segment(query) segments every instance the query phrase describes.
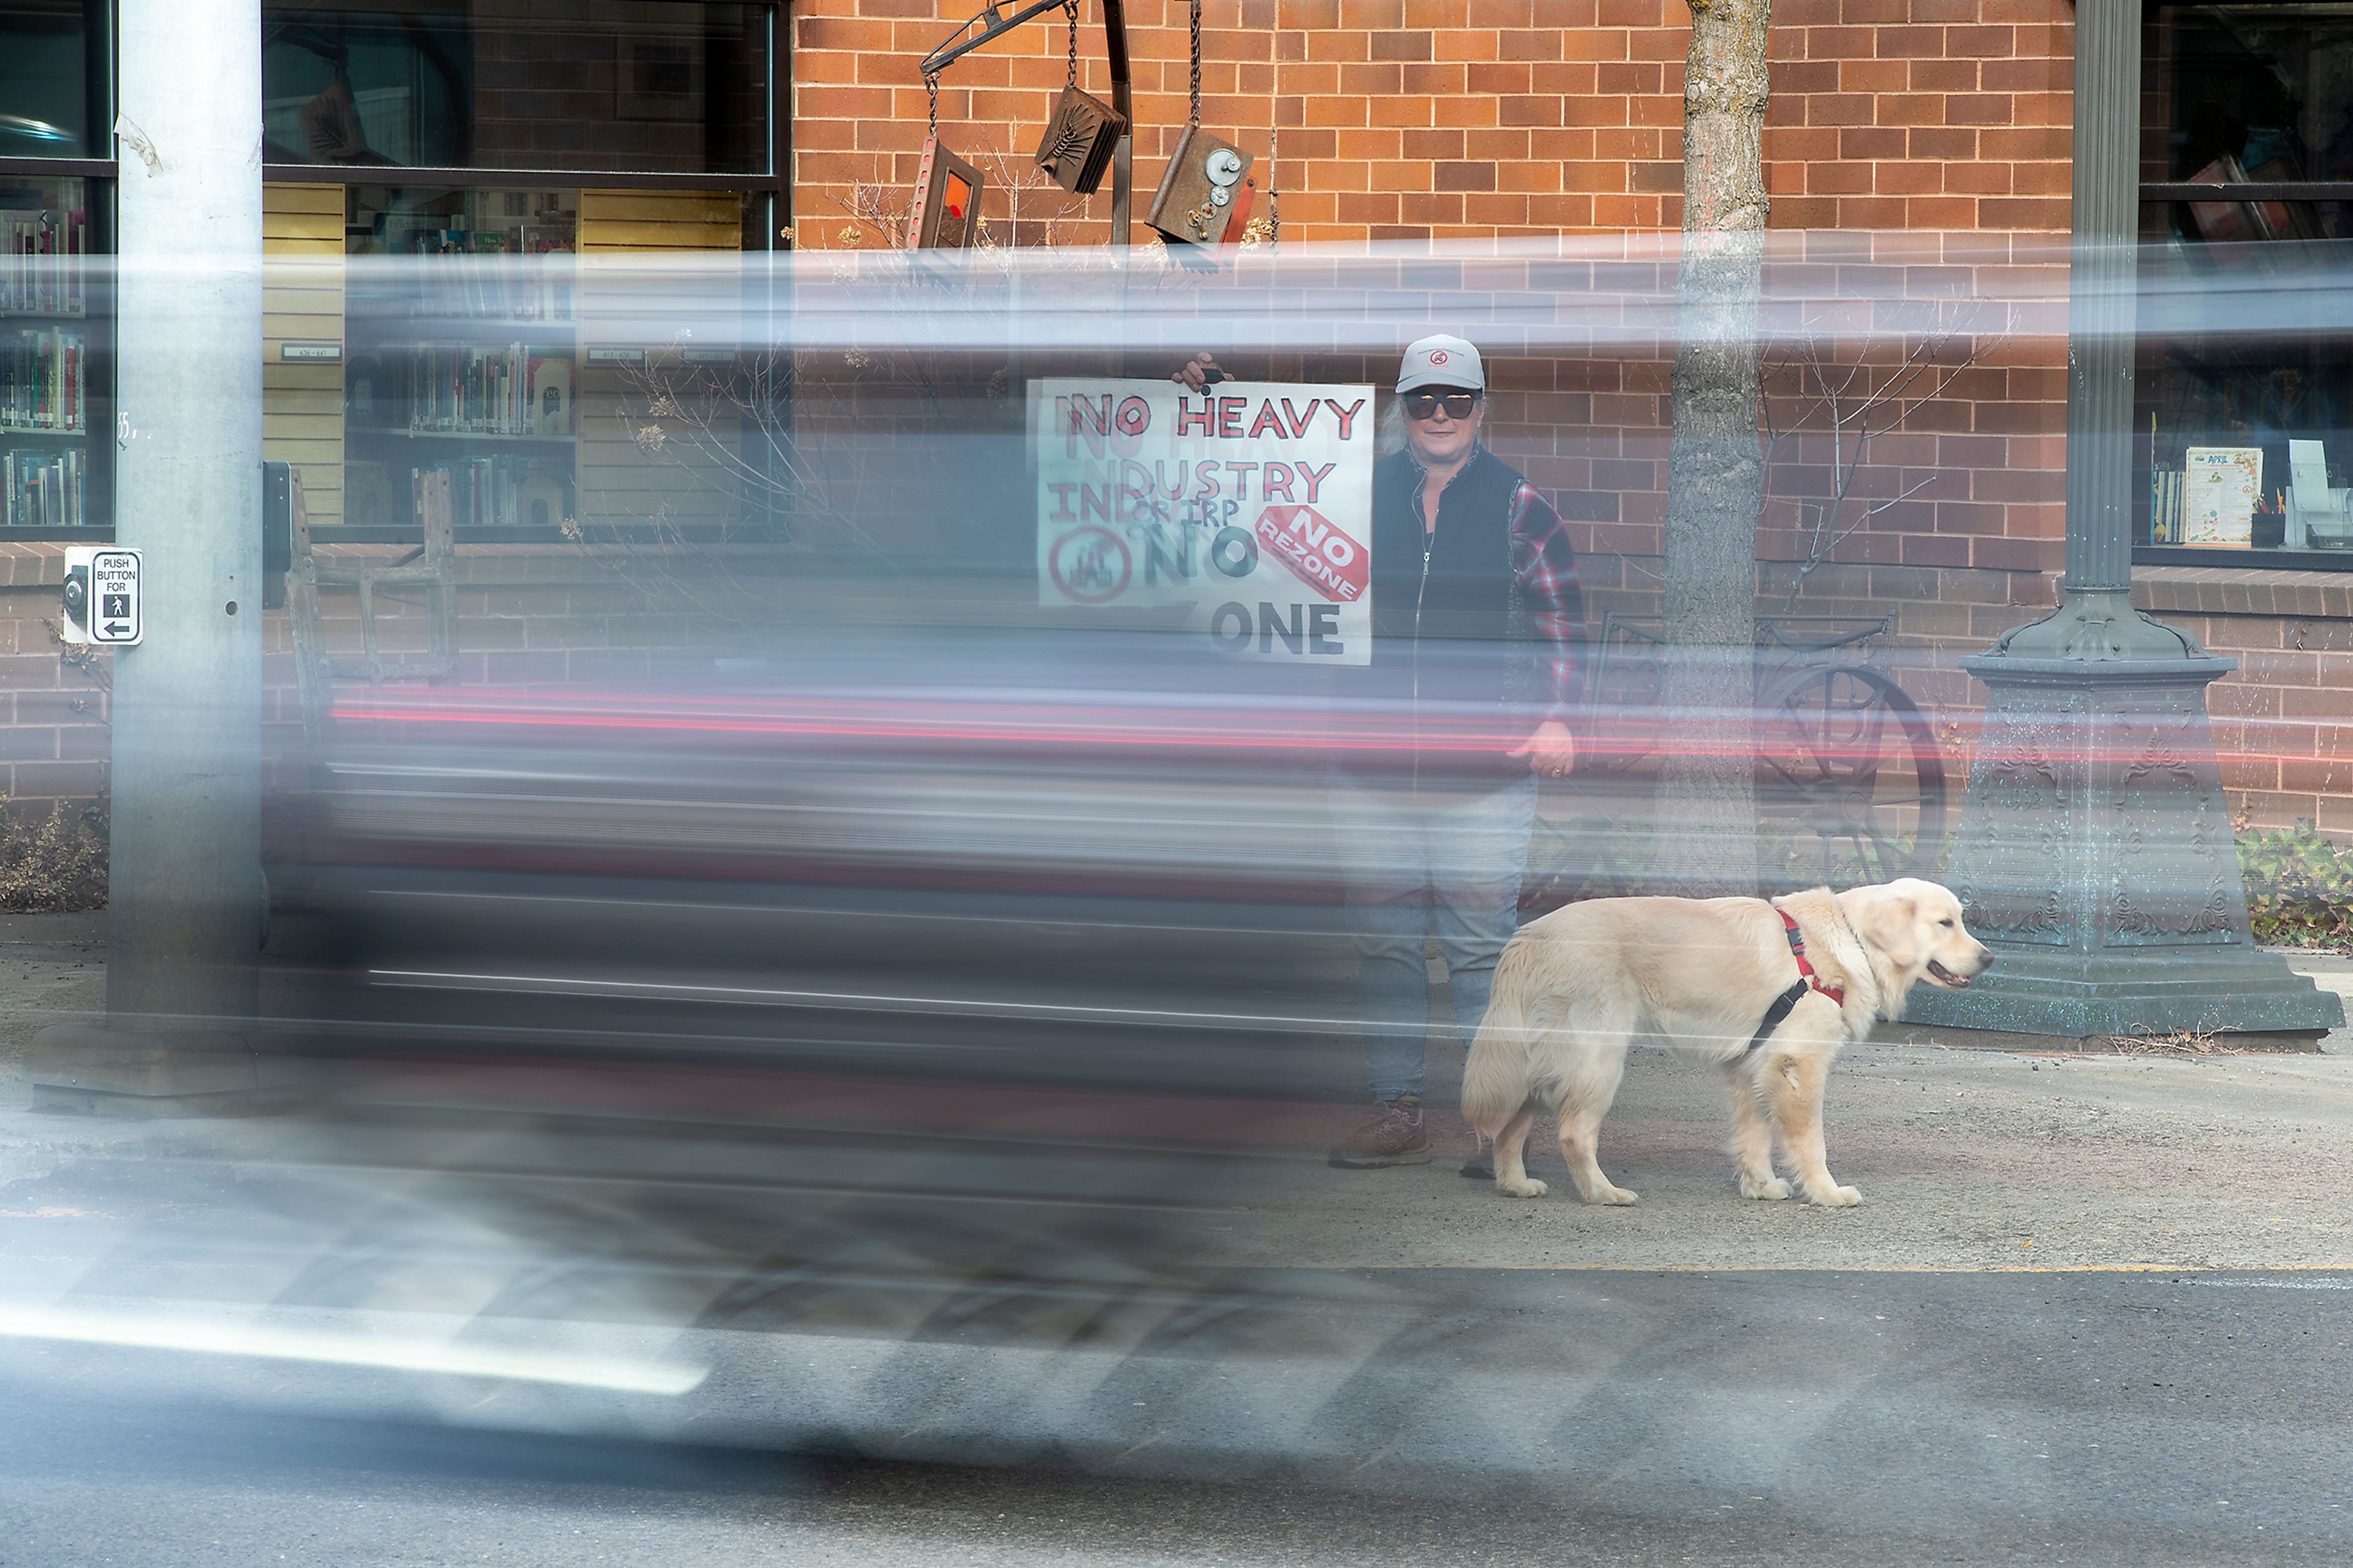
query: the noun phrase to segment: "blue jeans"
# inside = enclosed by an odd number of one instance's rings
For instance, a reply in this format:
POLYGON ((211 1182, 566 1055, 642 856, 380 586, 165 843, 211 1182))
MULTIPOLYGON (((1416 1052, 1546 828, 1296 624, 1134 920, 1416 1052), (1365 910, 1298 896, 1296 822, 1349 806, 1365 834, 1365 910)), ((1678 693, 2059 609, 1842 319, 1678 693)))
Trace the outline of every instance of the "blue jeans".
POLYGON ((1471 1041, 1486 1010, 1497 961, 1514 932, 1538 786, 1533 773, 1490 791, 1412 789, 1335 773, 1330 781, 1330 800, 1345 894, 1345 922, 1359 956, 1357 998, 1371 1087, 1377 1100, 1422 1091, 1430 992, 1424 947, 1433 931, 1440 942, 1462 1039, 1471 1041))

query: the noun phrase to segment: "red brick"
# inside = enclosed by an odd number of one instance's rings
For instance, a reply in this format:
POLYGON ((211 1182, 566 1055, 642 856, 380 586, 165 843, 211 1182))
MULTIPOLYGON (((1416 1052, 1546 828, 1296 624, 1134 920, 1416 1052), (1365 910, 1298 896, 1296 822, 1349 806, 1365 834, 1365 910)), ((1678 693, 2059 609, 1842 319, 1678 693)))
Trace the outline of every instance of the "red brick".
POLYGON ((2016 118, 2017 95, 2006 93, 1967 93, 1951 95, 1945 100, 1945 122, 1949 125, 2005 126, 2011 125, 2016 118))
POLYGON ((1937 159, 1951 163, 1977 160, 1978 132, 1969 128, 1915 127, 1908 130, 1906 151, 1911 157, 1937 159))
POLYGON ((1872 180, 1870 188, 1882 195, 1917 195, 1941 193, 1945 184, 1945 168, 1937 162, 1880 162, 1870 166, 1872 180))
POLYGON ((1963 231, 1967 228, 1976 228, 1978 200, 1972 195, 1917 195, 1907 202, 1903 225, 1922 231, 1963 231))
POLYGON ((1979 205, 1979 223, 1986 228, 2067 233, 2070 221, 2070 203, 2064 199, 1989 198, 1979 205))
POLYGON ((1876 106, 1876 121, 1883 125, 1938 125, 1947 123, 1946 106, 1947 100, 1937 94, 1889 93, 1879 98, 1876 106))
POLYGON ((1496 187, 1496 172, 1493 163, 1461 162, 1438 163, 1432 172, 1432 185, 1435 190, 1446 192, 1493 192, 1496 187))
POLYGON ((1806 105, 1806 122, 1812 125, 1857 126, 1877 123, 1874 118, 1875 102, 1869 95, 1839 93, 1817 95, 1808 100, 1806 105))
POLYGON ((1849 93, 1884 94, 1904 92, 1909 85, 1910 71, 1906 62, 1899 60, 1863 60, 1842 61, 1838 68, 1838 89, 1849 93))
POLYGON ((1977 62, 1947 59, 1924 59, 1907 62, 1907 85, 1912 90, 1950 93, 1976 91, 1979 84, 1979 71, 1977 62))

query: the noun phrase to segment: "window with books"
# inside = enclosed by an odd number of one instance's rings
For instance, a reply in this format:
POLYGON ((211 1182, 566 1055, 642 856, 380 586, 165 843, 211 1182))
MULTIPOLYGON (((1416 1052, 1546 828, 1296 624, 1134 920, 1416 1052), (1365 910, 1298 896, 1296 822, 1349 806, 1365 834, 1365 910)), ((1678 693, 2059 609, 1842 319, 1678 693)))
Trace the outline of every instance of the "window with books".
POLYGON ((98 404, 99 356, 95 352, 87 258, 93 249, 88 181, 0 174, 0 519, 9 530, 74 530, 110 521, 96 497, 90 437, 98 404))
POLYGON ((580 200, 578 191, 477 187, 442 190, 356 185, 348 188, 343 519, 352 524, 412 524, 427 475, 450 475, 454 520, 462 529, 556 529, 575 514, 577 346, 575 304, 580 200))
POLYGON ((2173 5, 2153 4, 2146 11, 2142 187, 2143 304, 2136 411, 2145 482, 2138 538, 2145 549, 2262 552, 2274 564, 2353 568, 2353 345, 2337 308, 2343 263, 2353 248, 2353 4, 2173 5))
POLYGON ((767 5, 702 4, 698 0, 631 0, 626 5, 527 6, 494 0, 461 0, 424 9, 331 0, 263 5, 264 155, 268 163, 491 170, 723 174, 767 174, 767 5))

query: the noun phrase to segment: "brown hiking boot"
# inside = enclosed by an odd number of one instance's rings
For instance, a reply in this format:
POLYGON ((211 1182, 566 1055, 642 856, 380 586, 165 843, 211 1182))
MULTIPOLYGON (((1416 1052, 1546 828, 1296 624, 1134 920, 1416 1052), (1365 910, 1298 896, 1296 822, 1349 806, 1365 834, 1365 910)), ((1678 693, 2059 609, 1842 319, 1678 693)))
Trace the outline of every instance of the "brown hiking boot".
POLYGON ((1431 1146, 1417 1096, 1384 1102, 1350 1136, 1329 1151, 1328 1163, 1341 1168, 1369 1168, 1429 1163, 1432 1156, 1431 1146))

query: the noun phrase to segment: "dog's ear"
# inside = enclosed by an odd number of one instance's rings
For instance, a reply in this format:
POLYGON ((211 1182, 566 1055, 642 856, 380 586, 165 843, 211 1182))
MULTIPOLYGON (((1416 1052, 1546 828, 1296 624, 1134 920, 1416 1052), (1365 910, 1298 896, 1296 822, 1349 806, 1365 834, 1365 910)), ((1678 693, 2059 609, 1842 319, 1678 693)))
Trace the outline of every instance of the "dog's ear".
POLYGON ((1870 946, 1883 953, 1900 970, 1908 970, 1919 963, 1920 953, 1917 929, 1917 900, 1909 894, 1885 890, 1876 894, 1862 907, 1855 926, 1870 946))

